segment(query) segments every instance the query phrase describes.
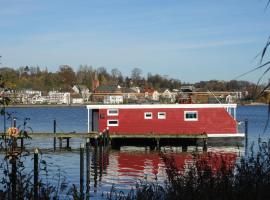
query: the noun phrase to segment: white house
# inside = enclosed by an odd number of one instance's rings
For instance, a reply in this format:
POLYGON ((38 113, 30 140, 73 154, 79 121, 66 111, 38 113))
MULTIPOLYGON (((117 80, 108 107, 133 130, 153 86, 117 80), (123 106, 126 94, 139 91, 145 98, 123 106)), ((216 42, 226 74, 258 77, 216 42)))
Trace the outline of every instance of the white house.
POLYGON ((70 96, 70 93, 66 92, 50 91, 48 94, 48 103, 55 104, 69 104, 71 103, 70 98, 71 100, 70 96))
POLYGON ((123 96, 119 95, 110 96, 108 95, 109 96, 104 96, 104 102, 103 100, 104 104, 122 104, 123 102, 123 96))
POLYGON ((91 94, 89 89, 84 85, 74 85, 72 88, 74 92, 81 95, 83 99, 84 102, 88 102, 89 98, 91 94))

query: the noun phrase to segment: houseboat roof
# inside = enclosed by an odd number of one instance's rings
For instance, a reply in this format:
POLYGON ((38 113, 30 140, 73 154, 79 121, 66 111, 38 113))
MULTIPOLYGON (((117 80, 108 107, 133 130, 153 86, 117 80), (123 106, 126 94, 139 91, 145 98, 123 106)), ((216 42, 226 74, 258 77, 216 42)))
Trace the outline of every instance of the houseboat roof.
POLYGON ((170 108, 236 108, 237 106, 237 104, 130 104, 104 105, 100 104, 100 105, 95 104, 97 105, 87 105, 87 109, 108 109, 112 108, 123 109, 143 109, 147 108, 152 109, 158 109, 165 108, 163 109, 170 108))

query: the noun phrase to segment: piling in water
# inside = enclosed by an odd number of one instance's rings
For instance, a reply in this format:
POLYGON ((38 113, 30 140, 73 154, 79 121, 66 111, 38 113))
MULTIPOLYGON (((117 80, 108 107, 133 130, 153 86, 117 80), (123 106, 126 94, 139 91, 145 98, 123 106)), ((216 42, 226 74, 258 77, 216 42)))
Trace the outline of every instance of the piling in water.
POLYGON ((90 140, 88 137, 86 144, 86 199, 89 199, 90 197, 89 192, 90 194, 90 140))
MULTIPOLYGON (((56 119, 54 119, 53 124, 53 131, 55 135, 56 133, 56 119)), ((54 152, 56 149, 56 137, 54 137, 54 152)))
POLYGON ((17 185, 16 187, 17 183, 16 185, 17 179, 17 165, 16 158, 14 155, 11 160, 10 161, 10 162, 12 165, 11 179, 12 195, 12 200, 16 200, 16 191, 17 185))
POLYGON ((39 174, 38 165, 38 149, 35 149, 34 156, 34 200, 38 200, 39 199, 38 190, 38 178, 39 174))
POLYGON ((84 144, 81 144, 80 147, 80 199, 83 200, 84 198, 84 144))

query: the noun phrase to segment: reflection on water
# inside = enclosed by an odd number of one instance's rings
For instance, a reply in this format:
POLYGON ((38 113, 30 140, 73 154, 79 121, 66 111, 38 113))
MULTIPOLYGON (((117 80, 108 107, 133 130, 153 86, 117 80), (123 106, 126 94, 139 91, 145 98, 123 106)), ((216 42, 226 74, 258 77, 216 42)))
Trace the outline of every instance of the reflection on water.
MULTIPOLYGON (((101 147, 102 148, 92 149, 91 178, 90 187, 92 199, 101 199, 101 194, 110 191, 113 184, 117 190, 126 192, 135 187, 139 180, 145 181, 146 180, 151 182, 156 181, 161 184, 163 184, 166 177, 165 166, 160 154, 160 152, 156 151, 145 150, 145 148, 124 147, 120 151, 116 151, 101 147)), ((199 154, 198 158, 209 165, 213 171, 220 169, 222 163, 229 167, 234 165, 243 149, 222 147, 216 148, 210 148, 208 152, 199 151, 195 153, 195 148, 187 152, 182 152, 180 147, 175 148, 165 148, 161 151, 168 156, 172 156, 175 160, 176 166, 184 172, 187 167, 195 162, 194 156, 199 154), (211 159, 209 156, 211 153, 211 159)))
MULTIPOLYGON (((147 148, 123 147, 118 151, 107 148, 96 148, 91 147, 90 158, 90 191, 91 199, 102 199, 101 194, 110 191, 113 184, 116 189, 126 192, 136 185, 139 180, 156 181, 162 185, 166 177, 166 172, 165 165, 158 151, 151 151, 147 148)), ((57 120, 59 132, 69 132, 74 131, 79 132, 83 132, 87 129, 86 125, 87 115, 85 108, 39 108, 16 109, 14 107, 11 111, 17 112, 18 116, 18 124, 20 124, 23 117, 31 117, 30 124, 34 131, 41 132, 47 131, 52 132, 52 127, 53 118, 57 120)), ((189 147, 186 152, 182 152, 181 147, 162 147, 161 151, 167 155, 174 157, 178 168, 184 172, 188 165, 194 164, 193 155, 196 154, 203 160, 211 166, 213 170, 219 169, 225 159, 228 166, 233 165, 243 153, 243 150, 236 147, 209 147, 207 153, 203 152, 201 147, 197 151, 195 147, 189 147), (208 153, 212 153, 212 159, 209 159, 208 153)), ((81 139, 73 139, 69 142, 73 150, 69 151, 64 150, 55 152, 51 151, 43 151, 42 157, 49 163, 53 163, 48 167, 52 176, 60 169, 70 186, 73 184, 79 186, 80 180, 80 156, 79 151, 73 149, 79 147, 81 143, 86 142, 81 139)), ((263 130, 268 117, 267 106, 245 106, 239 108, 237 114, 238 121, 243 121, 248 118, 249 124, 249 141, 256 143, 259 133, 264 140, 269 136, 270 130, 270 125, 263 134, 263 130)), ((25 141, 25 143, 32 143, 27 147, 38 147, 44 149, 53 149, 53 139, 36 139, 32 141, 25 141)), ((25 160, 26 170, 30 171, 33 169, 32 160, 32 155, 25 160)), ((85 175, 87 170, 85 166, 85 175)), ((0 173, 0 180, 2 175, 0 173)))

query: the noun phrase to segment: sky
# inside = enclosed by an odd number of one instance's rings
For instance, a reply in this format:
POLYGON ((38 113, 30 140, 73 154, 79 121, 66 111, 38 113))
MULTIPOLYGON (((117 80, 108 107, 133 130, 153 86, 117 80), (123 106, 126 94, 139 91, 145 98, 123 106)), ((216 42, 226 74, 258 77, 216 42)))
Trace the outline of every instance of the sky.
MULTIPOLYGON (((254 59, 263 48, 270 33, 269 19, 270 15, 270 7, 266 9, 267 0, 180 0, 56 0, 0 0, 0 43, 1 67, 39 66, 52 71, 57 71, 60 65, 67 64, 77 70, 80 64, 86 64, 95 67, 106 67, 108 71, 116 67, 125 75, 130 75, 133 68, 141 68, 145 77, 148 73, 165 75, 182 81, 191 83, 203 80, 231 80, 258 65, 258 59, 254 59)), ((263 71, 259 70, 238 79, 255 82, 263 71)))

